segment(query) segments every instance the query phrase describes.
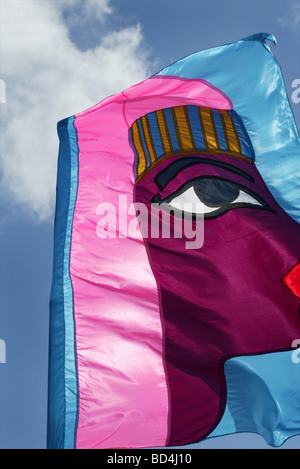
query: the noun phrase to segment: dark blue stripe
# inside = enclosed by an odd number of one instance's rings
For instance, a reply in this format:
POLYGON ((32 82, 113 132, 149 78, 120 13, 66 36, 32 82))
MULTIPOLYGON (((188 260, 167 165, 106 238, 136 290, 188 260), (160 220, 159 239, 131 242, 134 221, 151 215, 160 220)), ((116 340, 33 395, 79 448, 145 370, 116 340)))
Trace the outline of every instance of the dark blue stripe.
POLYGON ((201 151, 205 151, 205 145, 202 130, 199 114, 199 112, 197 106, 189 105, 188 104, 187 108, 191 127, 195 144, 197 150, 201 151))
POLYGON ((173 119, 172 112, 171 108, 165 108, 167 109, 163 109, 164 114, 165 114, 167 125, 168 127, 171 140, 172 146, 174 153, 178 153, 179 151, 179 146, 177 138, 176 131, 173 119))
POLYGON ((70 449, 74 446, 78 404, 77 362, 75 355, 74 315, 73 306, 73 291, 70 277, 69 266, 72 224, 78 185, 78 155, 77 134, 74 125, 74 117, 62 120, 58 124, 59 148, 57 182, 56 208, 55 213, 53 271, 50 304, 49 356, 47 444, 48 449, 65 449, 67 445, 70 449), (68 384, 66 382, 66 354, 69 368, 71 360, 73 373, 69 370, 68 384), (68 328, 68 345, 66 341, 66 328, 68 328), (72 415, 67 411, 72 408, 72 415), (70 427, 70 418, 73 423, 70 427))
POLYGON ((164 156, 164 151, 161 139, 157 121, 155 112, 152 112, 147 115, 149 124, 152 138, 154 145, 157 158, 158 159, 159 159, 164 156))
POLYGON ((229 113, 232 118, 237 134, 238 135, 243 155, 250 159, 255 160, 255 155, 253 147, 250 139, 242 120, 238 114, 234 111, 230 109, 229 113))
POLYGON ((70 149, 68 131, 68 119, 64 119, 58 123, 59 149, 57 179, 57 191, 55 217, 54 232, 54 246, 52 283, 50 301, 50 319, 49 342, 48 415, 47 438, 47 445, 48 449, 64 449, 64 429, 65 405, 64 382, 64 357, 65 353, 64 330, 65 326, 64 321, 63 285, 64 269, 64 255, 65 235, 67 227, 68 210, 70 195, 71 165, 70 149))
POLYGON ((133 141, 133 137, 132 128, 130 128, 130 134, 131 146, 134 152, 135 157, 134 162, 134 167, 135 179, 137 179, 137 169, 139 160, 137 151, 136 150, 133 141))
POLYGON ((218 138, 220 150, 221 150, 227 153, 228 149, 225 138, 224 131, 220 114, 217 110, 213 109, 213 114, 215 126, 218 138))
POLYGON ((149 155, 147 146, 145 141, 144 136, 141 120, 139 118, 137 121, 139 128, 143 146, 146 155, 147 165, 147 169, 149 169, 151 164, 150 155, 149 155))

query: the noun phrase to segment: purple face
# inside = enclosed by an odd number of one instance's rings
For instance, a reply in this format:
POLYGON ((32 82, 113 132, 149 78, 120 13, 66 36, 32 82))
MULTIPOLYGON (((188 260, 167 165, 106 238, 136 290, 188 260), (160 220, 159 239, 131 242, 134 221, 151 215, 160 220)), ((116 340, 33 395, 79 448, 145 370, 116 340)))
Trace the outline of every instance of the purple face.
MULTIPOLYGON (((135 185, 135 202, 145 203, 150 214, 151 201, 157 203, 161 209, 172 208, 170 237, 145 238, 149 259, 157 284, 160 296, 160 306, 165 342, 165 365, 170 391, 171 408, 169 445, 181 444, 183 428, 187 428, 185 437, 196 441, 208 435, 219 422, 226 404, 226 386, 224 374, 224 361, 231 357, 290 349, 294 339, 300 335, 299 301, 282 282, 285 275, 299 260, 300 227, 276 202, 267 188, 254 163, 232 156, 200 154, 169 157, 158 164, 135 185), (178 207, 183 202, 200 202, 204 216, 204 245, 198 249, 186 249, 186 236, 174 237, 174 222, 185 215, 178 207)), ((201 222, 194 220, 193 225, 201 222)))

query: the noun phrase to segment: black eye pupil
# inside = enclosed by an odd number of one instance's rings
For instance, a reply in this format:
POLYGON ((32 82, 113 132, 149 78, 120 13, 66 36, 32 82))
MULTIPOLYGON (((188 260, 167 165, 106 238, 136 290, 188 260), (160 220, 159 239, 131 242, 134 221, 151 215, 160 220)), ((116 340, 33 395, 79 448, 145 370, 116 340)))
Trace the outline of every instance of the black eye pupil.
POLYGON ((203 203, 209 206, 220 206, 226 203, 230 203, 234 201, 239 195, 239 188, 235 184, 225 181, 218 179, 208 178, 210 179, 201 179, 195 182, 193 186, 196 194, 203 203))

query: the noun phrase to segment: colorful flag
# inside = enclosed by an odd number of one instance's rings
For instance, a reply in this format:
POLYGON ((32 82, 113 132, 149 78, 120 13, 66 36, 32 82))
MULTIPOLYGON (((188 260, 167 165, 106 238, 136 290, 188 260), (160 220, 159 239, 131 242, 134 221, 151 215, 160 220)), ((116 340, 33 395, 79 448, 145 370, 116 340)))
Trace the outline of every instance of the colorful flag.
POLYGON ((58 124, 59 146, 53 282, 51 296, 50 325, 48 448, 143 448, 187 445, 207 438, 239 432, 254 432, 262 435, 271 446, 279 446, 288 438, 300 433, 300 364, 295 358, 295 346, 300 342, 299 287, 300 234, 299 219, 300 193, 296 173, 299 164, 300 142, 279 66, 267 43, 275 38, 266 34, 258 34, 234 43, 196 53, 176 62, 150 78, 58 124))

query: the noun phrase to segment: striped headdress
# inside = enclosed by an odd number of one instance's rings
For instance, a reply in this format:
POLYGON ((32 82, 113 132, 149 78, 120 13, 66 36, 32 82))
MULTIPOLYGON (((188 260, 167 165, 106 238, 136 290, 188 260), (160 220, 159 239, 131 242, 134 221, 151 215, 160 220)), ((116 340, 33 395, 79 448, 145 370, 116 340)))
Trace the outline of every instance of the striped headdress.
POLYGON ((249 136, 241 119, 234 110, 220 110, 194 105, 183 105, 158 110, 142 116, 133 123, 130 129, 131 142, 135 153, 135 174, 137 182, 143 178, 150 170, 164 159, 177 155, 187 155, 199 153, 210 154, 223 154, 245 159, 249 161, 254 161, 255 155, 249 136))

